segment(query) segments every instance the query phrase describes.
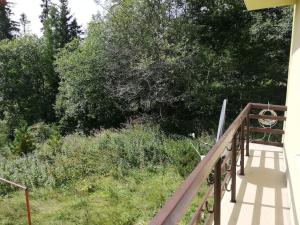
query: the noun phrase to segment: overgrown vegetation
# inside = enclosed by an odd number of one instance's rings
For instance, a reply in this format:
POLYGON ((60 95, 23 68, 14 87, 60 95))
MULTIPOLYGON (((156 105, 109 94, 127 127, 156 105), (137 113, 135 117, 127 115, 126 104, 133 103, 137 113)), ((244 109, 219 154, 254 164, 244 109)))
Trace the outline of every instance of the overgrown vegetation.
MULTIPOLYGON (((12 19, 11 1, 0 1, 0 176, 25 184, 31 188, 34 224, 146 224, 177 186, 192 170, 214 141, 211 134, 216 126, 222 100, 228 97, 229 105, 226 116, 229 122, 247 102, 282 104, 285 98, 291 25, 291 8, 268 9, 254 13, 246 11, 242 0, 116 0, 109 2, 105 8, 102 1, 96 0, 101 9, 105 9, 105 13, 95 15, 84 35, 68 6, 68 0, 59 0, 59 5, 47 0, 41 0, 42 13, 40 19, 43 25, 41 38, 31 34, 27 26, 30 22, 24 13, 20 16, 20 24, 12 19), (187 138, 189 133, 196 133, 196 139, 187 138)), ((23 224, 24 212, 19 211, 23 203, 20 193, 8 186, 0 185, 0 224, 23 224)), ((198 197, 202 197, 201 190, 198 197)))
MULTIPOLYGON (((145 224, 161 206, 169 195, 173 192, 186 175, 191 171, 200 160, 200 155, 205 155, 213 139, 205 133, 198 140, 181 137, 167 137, 157 126, 145 125, 133 125, 120 130, 104 130, 95 132, 93 136, 88 137, 78 134, 61 137, 54 128, 50 129, 47 125, 39 124, 32 127, 22 128, 15 144, 11 146, 11 152, 0 156, 0 173, 2 177, 20 182, 31 188, 33 199, 33 217, 38 224, 46 224, 51 218, 51 224, 70 223, 79 218, 78 224, 145 224), (30 146, 36 148, 28 150, 28 146, 22 143, 28 143, 28 135, 33 142, 30 146), (15 145, 22 154, 15 155, 15 145), (57 204, 51 210, 51 202, 57 204), (50 207, 45 213, 44 207, 50 207)), ((0 194, 5 200, 0 201, 1 208, 6 205, 0 213, 0 219, 6 224, 10 224, 11 220, 6 221, 6 217, 10 218, 13 213, 18 212, 20 217, 16 217, 14 223, 19 223, 24 220, 22 209, 22 200, 17 200, 21 194, 12 194, 12 188, 6 185, 0 185, 0 194)))
MULTIPOLYGON (((85 38, 81 38, 81 31, 76 22, 76 18, 72 17, 66 0, 61 0, 59 5, 52 4, 50 0, 43 0, 41 20, 43 24, 43 35, 40 39, 29 34, 17 36, 12 40, 4 40, 0 42, 0 118, 8 120, 13 130, 19 126, 18 121, 24 120, 30 125, 42 121, 47 123, 57 122, 64 134, 78 131, 88 134, 92 129, 118 127, 130 119, 145 116, 160 124, 163 129, 172 133, 188 134, 192 132, 199 133, 215 127, 221 103, 224 98, 229 98, 228 119, 232 118, 248 102, 258 102, 280 104, 284 103, 286 86, 291 24, 291 10, 287 8, 270 9, 254 13, 246 11, 243 1, 237 0, 197 1, 193 0, 183 1, 171 0, 163 1, 155 0, 151 1, 137 0, 114 1, 103 15, 96 15, 89 25, 85 38)), ((10 18, 9 4, 1 7, 6 13, 1 14, 3 18, 10 18)), ((15 22, 7 22, 12 27, 6 37, 10 39, 15 22)), ((100 8, 102 2, 98 1, 100 8)))

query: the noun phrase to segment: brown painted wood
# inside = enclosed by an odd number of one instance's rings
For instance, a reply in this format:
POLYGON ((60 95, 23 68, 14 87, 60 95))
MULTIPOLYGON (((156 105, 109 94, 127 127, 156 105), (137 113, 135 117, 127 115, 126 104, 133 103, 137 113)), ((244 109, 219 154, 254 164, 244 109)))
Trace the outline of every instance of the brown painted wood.
POLYGON ((206 157, 202 160, 177 190, 173 196, 168 200, 164 206, 149 224, 151 225, 172 224, 176 224, 185 212, 194 197, 198 192, 199 188, 205 181, 217 161, 220 157, 224 151, 227 144, 232 140, 233 136, 236 132, 240 126, 241 122, 247 115, 251 107, 251 104, 248 104, 226 131, 220 139, 212 148, 208 153, 206 157))
POLYGON ((251 108, 260 109, 271 109, 277 111, 286 111, 287 108, 284 106, 261 104, 253 103, 249 103, 234 121, 226 131, 219 141, 214 145, 207 155, 196 167, 177 190, 173 196, 169 199, 163 207, 153 219, 150 223, 150 225, 170 225, 177 224, 180 219, 184 214, 199 190, 199 188, 206 180, 206 179, 225 150, 227 144, 231 142, 238 129, 240 128, 242 121, 246 119, 246 155, 249 156, 249 138, 250 130, 252 129, 253 132, 267 132, 279 134, 283 134, 284 131, 276 129, 271 129, 250 128, 250 122, 249 113, 251 108))
POLYGON ((286 119, 286 117, 284 116, 278 116, 262 115, 250 114, 249 117, 251 119, 268 119, 280 121, 285 121, 286 119))
POLYGON ((250 134, 250 120, 249 115, 248 113, 246 120, 246 156, 249 156, 249 150, 250 134))
POLYGON ((285 133, 284 130, 278 129, 266 128, 250 127, 250 132, 265 133, 269 133, 281 135, 285 133))
POLYGON ((222 173, 221 171, 222 161, 223 160, 219 159, 216 164, 214 169, 215 173, 214 192, 214 211, 213 209, 214 215, 214 225, 221 225, 221 196, 222 192, 221 187, 222 182, 221 179, 222 173))
POLYGON ((251 104, 251 108, 254 109, 268 109, 278 111, 287 111, 287 107, 286 106, 278 105, 270 105, 266 104, 254 103, 249 103, 251 104))
POLYGON ((232 151, 231 168, 231 202, 236 202, 236 168, 237 150, 237 137, 235 133, 232 143, 232 151))
POLYGON ((241 164, 240 175, 244 175, 244 154, 245 156, 244 149, 244 139, 245 141, 244 132, 245 134, 244 130, 245 131, 244 127, 245 121, 242 121, 241 128, 241 146, 240 144, 241 148, 241 164))

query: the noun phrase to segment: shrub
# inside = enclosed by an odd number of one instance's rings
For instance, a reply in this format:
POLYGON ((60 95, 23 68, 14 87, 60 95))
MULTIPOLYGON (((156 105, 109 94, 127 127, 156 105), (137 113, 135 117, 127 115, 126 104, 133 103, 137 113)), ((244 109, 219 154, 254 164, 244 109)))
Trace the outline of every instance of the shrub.
POLYGON ((143 125, 137 125, 128 127, 115 132, 107 130, 99 134, 98 139, 99 147, 103 152, 107 165, 117 165, 117 170, 122 173, 126 173, 127 170, 133 168, 143 168, 152 165, 156 165, 161 164, 167 161, 167 155, 166 155, 163 143, 166 138, 166 136, 161 132, 157 126, 143 125))
POLYGON ((2 120, 0 120, 0 149, 6 145, 7 143, 8 134, 8 130, 7 126, 6 121, 2 120))
POLYGON ((27 125, 25 124, 15 130, 14 136, 15 135, 12 145, 11 143, 11 148, 12 152, 20 155, 22 154, 26 154, 32 152, 35 148, 34 138, 32 134, 30 132, 27 125))
POLYGON ((21 153, 21 156, 14 156, 10 158, 0 158, 0 176, 15 180, 26 184, 30 187, 48 186, 53 187, 68 187, 68 184, 89 176, 105 176, 112 175, 116 178, 121 179, 127 179, 128 175, 131 171, 143 169, 149 169, 149 171, 157 172, 157 167, 162 166, 169 166, 176 169, 180 175, 184 177, 191 172, 200 159, 200 155, 204 155, 209 147, 200 143, 202 139, 208 143, 214 139, 209 136, 204 135, 198 139, 193 140, 189 138, 181 137, 168 137, 160 130, 158 126, 148 125, 136 125, 124 128, 120 130, 105 130, 88 137, 78 134, 61 137, 58 131, 54 129, 48 140, 41 144, 34 146, 33 135, 29 132, 27 127, 24 126, 16 130, 16 137, 14 141, 13 146, 16 152, 21 153), (32 147, 36 147, 35 151, 32 147))
POLYGON ((41 122, 33 125, 28 128, 29 131, 34 138, 35 142, 40 143, 42 143, 49 139, 54 133, 54 136, 57 132, 57 128, 54 126, 49 125, 44 123, 45 122, 41 122))

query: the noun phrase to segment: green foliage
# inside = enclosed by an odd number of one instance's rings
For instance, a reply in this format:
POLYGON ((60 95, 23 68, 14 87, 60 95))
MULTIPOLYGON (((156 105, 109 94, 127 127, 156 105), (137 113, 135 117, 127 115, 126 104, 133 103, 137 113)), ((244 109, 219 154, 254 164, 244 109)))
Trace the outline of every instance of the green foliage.
POLYGON ((0 152, 2 148, 3 147, 7 144, 8 140, 8 129, 7 124, 5 120, 0 120, 0 152))
POLYGON ((87 137, 77 134, 72 135, 62 138, 55 128, 46 132, 51 134, 45 142, 36 143, 42 135, 37 135, 36 127, 39 127, 43 125, 37 125, 28 128, 24 126, 16 130, 15 135, 15 139, 12 145, 13 152, 20 154, 25 153, 21 156, 9 156, 9 161, 4 158, 0 158, 0 174, 5 177, 24 183, 31 187, 47 186, 54 187, 64 187, 75 180, 88 176, 99 175, 111 175, 116 178, 125 178, 131 170, 148 168, 155 171, 157 166, 168 165, 172 165, 182 176, 186 176, 200 160, 200 155, 205 154, 208 148, 202 144, 201 139, 209 143, 212 139, 206 135, 201 138, 194 140, 181 137, 173 138, 165 136, 157 127, 148 125, 130 127, 115 131, 111 130, 104 130, 92 137, 87 137))
POLYGON ((16 22, 11 19, 12 14, 11 7, 11 3, 7 3, 6 1, 2 1, 0 4, 0 41, 4 39, 12 39, 14 36, 14 32, 18 31, 17 25, 19 25, 16 22))
POLYGON ((18 128, 16 129, 14 133, 14 139, 10 147, 12 152, 19 155, 31 153, 35 148, 34 138, 26 124, 25 124, 18 128))
POLYGON ((213 137, 207 134, 203 133, 199 139, 193 140, 186 138, 179 137, 175 139, 170 139, 166 140, 165 144, 165 148, 169 157, 169 159, 173 165, 175 165, 180 175, 184 177, 188 175, 196 166, 200 162, 201 156, 207 155, 207 153, 213 145, 215 141, 213 137))
MULTIPOLYGON (((77 129, 87 132, 94 128, 99 129, 101 126, 106 127, 117 126, 124 120, 124 116, 122 112, 119 108, 115 100, 109 93, 109 92, 105 86, 106 80, 105 74, 102 73, 98 68, 100 64, 106 63, 102 61, 101 47, 98 46, 103 44, 99 41, 95 42, 92 38, 83 44, 85 46, 83 49, 79 48, 79 40, 74 40, 63 49, 58 55, 58 59, 56 61, 57 71, 60 75, 60 85, 56 103, 56 110, 57 114, 60 118, 60 123, 64 131, 71 131, 77 129)), ((101 39, 101 37, 97 37, 99 27, 95 25, 94 38, 101 39)))
POLYGON ((52 106, 55 98, 55 90, 52 85, 53 84, 51 66, 51 62, 48 57, 45 43, 36 37, 28 36, 10 41, 6 40, 0 42, 0 118, 6 117, 7 122, 12 125, 11 129, 17 128, 13 124, 17 123, 21 120, 25 120, 29 125, 39 120, 52 121, 54 120, 54 114, 52 106))
POLYGON ((70 13, 68 6, 68 0, 60 0, 60 5, 53 4, 47 0, 43 0, 41 6, 43 10, 40 18, 43 25, 44 37, 53 56, 57 53, 58 49, 63 47, 73 39, 75 38, 79 38, 82 33, 81 28, 77 23, 77 21, 70 13))
POLYGON ((61 80, 56 108, 61 123, 72 129, 89 129, 101 126, 114 126, 124 119, 133 116, 138 116, 142 113, 149 115, 162 124, 165 130, 172 132, 186 134, 193 132, 199 133, 213 127, 217 123, 222 99, 229 98, 228 119, 233 118, 243 105, 249 102, 258 102, 284 104, 291 25, 291 13, 289 9, 272 9, 254 13, 246 11, 243 1, 236 0, 225 2, 221 0, 213 1, 189 1, 185 2, 172 0, 162 1, 150 1, 132 0, 124 2, 115 2, 104 18, 100 17, 90 24, 86 39, 80 44, 73 43, 65 48, 58 56, 56 63, 61 80))
MULTIPOLYGON (((66 191, 61 191, 57 189, 48 189, 46 188, 36 189, 30 193, 31 200, 32 216, 34 222, 41 225, 59 225, 63 224, 70 225, 74 224, 83 225, 95 225, 136 224, 146 225, 161 206, 177 187, 183 179, 171 168, 165 167, 158 167, 155 173, 146 169, 142 170, 132 171, 126 179, 122 180, 117 180, 111 177, 107 177, 95 176, 77 180, 73 187, 71 187, 66 191)), ((0 219, 2 224, 21 224, 26 223, 26 215, 24 209, 24 192, 18 192, 11 194, 6 198, 2 198, 0 205, 1 209, 0 214, 0 219)))
POLYGON ((37 123, 29 127, 29 131, 34 138, 35 142, 38 143, 43 143, 54 136, 60 136, 59 133, 57 126, 46 124, 43 122, 39 122, 41 123, 37 123))
MULTIPOLYGON (((168 137, 157 126, 145 125, 132 125, 119 130, 107 130, 95 131, 94 135, 88 137, 78 134, 61 137, 55 128, 40 123, 28 128, 27 133, 32 133, 32 139, 40 142, 32 153, 24 155, 0 156, 0 176, 12 180, 25 184, 31 189, 31 206, 34 213, 34 220, 39 224, 75 224, 101 224, 147 224, 153 216, 166 200, 177 188, 184 178, 200 160, 200 155, 207 153, 207 144, 213 143, 213 138, 205 134, 194 140, 182 137, 168 137), (43 140, 45 136, 50 136, 47 140, 43 140)), ((20 211, 24 203, 19 192, 13 193, 14 189, 5 185, 0 185, 0 195, 9 197, 0 202, 0 220, 8 222, 5 218, 10 218, 13 223, 19 224, 23 217, 12 217, 13 214, 23 215, 20 211)), ((16 137, 20 137, 19 132, 16 131, 16 137)), ((25 129, 20 127, 23 132, 24 138, 25 129)), ((202 198, 202 191, 198 198, 202 198)))

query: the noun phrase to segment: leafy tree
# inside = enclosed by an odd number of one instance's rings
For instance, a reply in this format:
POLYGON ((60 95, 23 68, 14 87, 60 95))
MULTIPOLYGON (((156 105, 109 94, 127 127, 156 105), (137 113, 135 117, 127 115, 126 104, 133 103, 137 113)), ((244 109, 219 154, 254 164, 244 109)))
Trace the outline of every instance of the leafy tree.
POLYGON ((74 39, 71 43, 67 44, 65 48, 59 53, 56 62, 56 69, 60 76, 60 80, 59 92, 56 103, 56 111, 59 118, 62 129, 66 132, 76 129, 82 130, 88 133, 91 129, 95 128, 117 126, 123 121, 124 117, 123 113, 118 107, 115 100, 105 86, 106 80, 105 73, 101 73, 101 65, 103 66, 103 60, 101 50, 102 41, 95 41, 102 37, 97 37, 98 31, 95 30, 102 29, 97 26, 90 26, 90 37, 84 42, 80 48, 78 39, 74 39))
POLYGON ((40 120, 49 121, 54 121, 55 117, 52 105, 54 104, 55 98, 55 92, 53 92, 52 81, 53 78, 52 63, 49 59, 45 41, 36 37, 27 36, 10 41, 6 40, 0 42, 0 119, 5 117, 12 126, 9 127, 11 131, 19 125, 14 123, 17 121, 24 120, 29 124, 31 124, 40 120))
POLYGON ((14 36, 14 32, 17 32, 18 30, 17 26, 18 26, 17 22, 16 22, 11 19, 12 13, 10 7, 10 3, 9 3, 5 1, 1 1, 0 6, 0 40, 7 39, 12 39, 14 36))
MULTIPOLYGON (((83 124, 88 118, 104 118, 95 111, 101 107, 109 112, 110 105, 93 99, 91 95, 86 94, 88 90, 96 96, 109 96, 124 116, 137 116, 144 113, 152 116, 170 130, 185 133, 195 129, 206 129, 216 124, 222 100, 228 97, 230 101, 229 118, 235 115, 243 105, 250 101, 269 102, 279 104, 283 103, 285 94, 287 65, 291 23, 290 11, 286 9, 273 9, 254 14, 245 10, 243 2, 235 0, 229 2, 221 0, 213 1, 206 0, 200 1, 193 0, 183 1, 168 0, 163 2, 158 0, 154 1, 127 0, 129 1, 114 1, 104 18, 100 17, 92 24, 86 40, 72 50, 60 55, 57 65, 62 80, 57 104, 57 108, 64 121, 71 117, 74 124, 83 124), (73 60, 72 67, 67 64, 73 60), (273 91, 278 94, 270 96, 273 91)), ((104 122, 97 119, 92 124, 97 127, 104 122)))

